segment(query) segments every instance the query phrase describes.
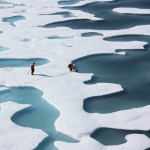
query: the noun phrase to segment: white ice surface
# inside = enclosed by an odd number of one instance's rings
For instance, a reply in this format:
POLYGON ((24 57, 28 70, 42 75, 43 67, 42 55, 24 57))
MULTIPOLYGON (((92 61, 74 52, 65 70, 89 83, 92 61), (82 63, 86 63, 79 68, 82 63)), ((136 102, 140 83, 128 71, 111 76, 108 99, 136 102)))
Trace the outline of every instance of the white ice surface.
POLYGON ((125 8, 121 7, 123 8, 117 8, 113 9, 113 11, 121 13, 125 13, 136 14, 150 14, 150 10, 149 9, 145 9, 133 8, 125 8))
MULTIPOLYGON (((84 85, 84 81, 90 80, 92 74, 69 73, 67 66, 72 60, 85 56, 93 54, 108 53, 115 53, 115 49, 145 49, 142 47, 148 43, 137 41, 127 42, 116 42, 104 41, 103 38, 106 37, 118 35, 133 34, 137 34, 150 35, 150 25, 138 26, 129 29, 119 30, 74 30, 66 27, 54 28, 51 29, 47 28, 37 27, 50 23, 68 20, 68 19, 60 15, 51 16, 47 15, 39 15, 42 14, 49 14, 51 13, 68 11, 60 7, 57 0, 31 0, 8 0, 17 4, 25 4, 25 6, 1 9, 0 18, 0 31, 4 31, 0 35, 0 46, 8 47, 10 51, 5 51, 1 52, 0 58, 28 58, 39 57, 48 59, 50 63, 36 68, 36 73, 52 76, 52 77, 33 76, 27 74, 30 68, 21 67, 23 68, 0 68, 1 73, 0 78, 0 84, 3 84, 7 86, 33 86, 43 91, 44 93, 43 98, 60 111, 60 115, 55 124, 57 130, 79 140, 79 143, 75 143, 55 142, 56 146, 61 150, 71 149, 72 150, 80 149, 85 150, 117 149, 126 150, 135 147, 141 150, 146 147, 149 147, 150 140, 145 135, 132 135, 137 143, 138 141, 140 146, 135 143, 131 137, 131 135, 127 136, 128 140, 125 144, 117 146, 107 147, 101 144, 89 137, 89 134, 99 127, 108 127, 122 129, 129 129, 133 130, 135 129, 146 130, 150 129, 149 124, 150 120, 149 119, 150 112, 149 106, 129 110, 121 111, 104 115, 95 113, 95 114, 86 113, 83 109, 83 102, 85 98, 93 96, 105 95, 123 90, 121 86, 113 83, 102 83, 91 85, 84 85), (26 19, 15 22, 16 27, 11 26, 8 22, 2 22, 2 18, 20 15, 25 16, 26 19), (81 37, 81 34, 86 32, 96 32, 101 33, 105 36, 81 37), (46 39, 51 36, 70 37, 66 39, 46 39), (23 39, 31 39, 27 42, 23 42, 23 39)), ((35 141, 26 138, 27 145, 23 144, 22 147, 26 149, 27 146, 32 146, 34 147, 47 135, 40 131, 28 128, 18 127, 26 132, 18 135, 13 139, 16 140, 21 136, 26 136, 26 133, 31 133, 32 139, 39 138, 35 141), (38 138, 36 134, 40 135, 38 138)), ((98 19, 92 15, 81 11, 69 10, 73 15, 69 20, 75 19, 89 19, 93 20, 98 19)), ((87 0, 76 4, 77 5, 85 4, 93 1, 87 0)), ((24 106, 15 104, 19 110, 26 106, 24 106)), ((4 135, 9 138, 10 136, 8 129, 4 135)), ((13 124, 8 117, 6 124, 13 124)), ((5 131, 5 127, 1 125, 0 129, 5 131)), ((5 105, 9 108, 9 103, 0 104, 5 105)), ((12 141, 10 140, 5 146, 9 145, 12 141)), ((3 142, 0 142, 0 146, 3 146, 3 142)), ((4 112, 2 115, 5 118, 4 112)), ((14 125, 15 128, 19 126, 14 125)))

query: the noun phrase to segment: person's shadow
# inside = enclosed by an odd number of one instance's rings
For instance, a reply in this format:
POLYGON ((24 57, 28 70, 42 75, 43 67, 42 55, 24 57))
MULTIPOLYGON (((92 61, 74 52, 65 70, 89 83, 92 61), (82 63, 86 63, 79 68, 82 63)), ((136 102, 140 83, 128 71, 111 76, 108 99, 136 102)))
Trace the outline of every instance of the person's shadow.
POLYGON ((48 77, 54 77, 64 75, 68 74, 70 72, 65 72, 67 73, 64 73, 56 75, 48 76, 50 75, 40 74, 33 74, 37 76, 48 77))
POLYGON ((51 76, 43 74, 33 74, 36 76, 42 76, 40 78, 30 81, 23 83, 26 84, 40 80, 50 77, 55 77, 65 75, 69 73, 70 72, 65 72, 67 73, 64 73, 56 75, 51 76))
POLYGON ((37 76, 48 77, 54 77, 52 76, 51 76, 43 74, 33 74, 37 76))

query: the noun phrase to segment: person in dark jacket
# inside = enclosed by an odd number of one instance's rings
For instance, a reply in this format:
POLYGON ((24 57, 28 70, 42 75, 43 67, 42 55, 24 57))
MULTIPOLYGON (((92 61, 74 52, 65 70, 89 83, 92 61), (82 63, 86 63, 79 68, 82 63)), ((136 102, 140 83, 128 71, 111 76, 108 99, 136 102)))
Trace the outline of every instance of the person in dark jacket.
POLYGON ((34 75, 35 67, 35 62, 33 62, 31 66, 31 74, 34 75))

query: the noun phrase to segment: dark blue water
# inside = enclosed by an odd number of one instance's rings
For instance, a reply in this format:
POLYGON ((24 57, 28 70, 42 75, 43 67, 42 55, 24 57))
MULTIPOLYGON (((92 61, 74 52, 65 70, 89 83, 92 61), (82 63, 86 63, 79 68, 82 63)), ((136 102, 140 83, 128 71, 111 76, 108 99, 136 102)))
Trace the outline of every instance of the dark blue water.
POLYGON ((73 14, 69 12, 56 12, 58 13, 46 14, 40 14, 43 15, 55 15, 53 16, 57 15, 60 15, 64 17, 65 18, 69 17, 73 17, 73 14))
POLYGON ((59 3, 59 5, 70 5, 75 4, 81 1, 85 1, 83 0, 61 0, 57 3, 59 3))
POLYGON ((55 36, 51 36, 47 38, 50 39, 66 39, 73 38, 73 36, 71 37, 67 37, 55 36))
POLYGON ((84 109, 88 112, 92 112, 107 113, 114 112, 120 110, 130 109, 132 108, 145 106, 150 104, 150 93, 149 95, 150 87, 150 75, 149 77, 150 71, 150 50, 145 50, 147 51, 133 52, 128 52, 128 55, 124 56, 117 55, 113 54, 105 55, 97 55, 80 59, 76 61, 75 62, 75 66, 76 65, 80 72, 93 73, 94 73, 94 75, 91 80, 91 81, 86 82, 92 84, 100 82, 115 83, 121 84, 123 86, 124 90, 125 91, 114 94, 104 96, 89 98, 84 101, 84 109))
POLYGON ((122 144, 128 141, 125 139, 125 135, 126 136, 130 134, 144 134, 148 137, 150 138, 150 131, 145 131, 135 130, 131 131, 133 130, 121 130, 117 129, 105 128, 100 128, 98 129, 91 134, 91 138, 92 137, 98 141, 105 145, 115 145, 122 144))
POLYGON ((20 20, 24 20, 26 18, 23 16, 15 16, 11 17, 3 18, 2 22, 3 21, 4 22, 8 22, 13 26, 15 27, 15 25, 16 27, 15 22, 20 20))
POLYGON ((109 41, 115 41, 113 42, 118 41, 125 41, 123 42, 127 41, 125 42, 132 41, 142 41, 150 43, 150 36, 146 35, 132 34, 126 34, 124 35, 120 35, 108 37, 104 38, 104 40, 109 41))
MULTIPOLYGON (((88 112, 109 113, 121 110, 129 109, 137 107, 142 107, 150 104, 150 93, 149 95, 150 87, 150 75, 149 77, 150 71, 150 47, 148 43, 144 50, 138 51, 140 50, 126 51, 127 55, 123 56, 124 55, 110 54, 103 54, 84 57, 74 61, 75 64, 79 70, 79 72, 86 73, 95 73, 91 80, 86 82, 86 84, 94 84, 99 82, 114 83, 121 84, 125 91, 109 95, 93 97, 87 98, 84 102, 84 109, 88 112)), ((128 41, 132 41, 136 40, 143 41, 150 43, 150 37, 141 35, 122 35, 121 37, 119 36, 105 38, 108 40, 115 41, 128 41)), ((124 51, 126 50, 118 50, 120 51, 124 51)))
POLYGON ((84 37, 99 36, 103 36, 103 34, 95 32, 84 32, 86 33, 82 33, 81 36, 84 37))
POLYGON ((10 87, 9 89, 2 91, 0 91, 0 102, 13 101, 20 104, 31 104, 32 106, 28 108, 18 112, 11 117, 12 121, 21 126, 25 127, 29 127, 39 129, 41 129, 49 135, 51 135, 50 136, 40 143, 36 150, 56 150, 56 148, 54 146, 54 141, 76 142, 78 142, 68 136, 56 131, 54 124, 59 115, 59 111, 47 102, 42 98, 43 94, 43 92, 35 88, 31 87, 10 87))
POLYGON ((65 21, 61 21, 47 24, 42 27, 49 28, 64 27, 67 27, 75 29, 80 29, 107 30, 115 30, 129 28, 140 25, 145 25, 150 24, 150 15, 148 14, 123 14, 115 12, 113 12, 113 9, 119 7, 127 7, 140 8, 144 9, 145 8, 149 9, 150 7, 150 1, 148 0, 125 0, 127 1, 121 0, 115 0, 117 1, 107 2, 93 2, 86 4, 82 6, 76 7, 71 6, 65 7, 64 8, 69 10, 74 9, 84 11, 91 14, 99 18, 103 18, 105 20, 92 20, 92 21, 89 19, 74 19, 65 21))
MULTIPOLYGON (((141 35, 123 35, 121 36, 117 36, 105 38, 105 40, 116 41, 134 41, 136 40, 149 42, 145 46, 145 50, 134 50, 130 51, 122 50, 117 51, 126 51, 127 55, 124 56, 115 54, 102 54, 84 57, 76 60, 74 62, 80 73, 94 73, 94 75, 90 81, 86 81, 85 84, 93 84, 101 82, 112 83, 116 83, 121 84, 124 89, 124 91, 113 94, 103 96, 91 97, 84 100, 84 110, 90 113, 107 113, 116 112, 116 111, 129 109, 141 107, 148 105, 150 105, 150 93, 149 95, 150 87, 150 37, 141 35)), ((125 136, 133 133, 144 134, 150 138, 150 131, 133 131, 112 129, 104 128, 100 128, 90 135, 90 136, 105 145, 116 145, 121 144, 126 142, 125 136)))
MULTIPOLYGON (((131 35, 127 34, 127 35, 108 37, 103 40, 112 41, 144 41, 149 43, 144 46, 145 50, 127 50, 129 51, 118 49, 118 51, 126 51, 128 55, 122 56, 124 55, 110 54, 103 54, 88 56, 78 59, 73 62, 81 73, 94 73, 94 75, 90 81, 86 81, 85 84, 93 84, 101 82, 112 83, 116 83, 121 84, 124 89, 124 91, 113 94, 103 96, 91 97, 84 100, 84 110, 90 113, 95 113, 93 112, 102 113, 107 113, 116 112, 116 111, 129 109, 141 107, 148 105, 150 105, 150 93, 149 95, 150 87, 150 37, 142 35, 131 35)), ((103 128, 101 128, 94 132, 91 136, 92 137, 105 145, 112 145, 121 144, 126 142, 125 136, 132 133, 137 133, 144 134, 150 137, 150 131, 132 131, 103 128)))
POLYGON ((50 62, 46 59, 40 58, 31 58, 27 59, 21 58, 19 59, 15 58, 17 59, 13 58, 0 58, 0 68, 11 67, 30 67, 30 66, 34 61, 35 63, 35 65, 38 66, 43 65, 48 63, 50 62))

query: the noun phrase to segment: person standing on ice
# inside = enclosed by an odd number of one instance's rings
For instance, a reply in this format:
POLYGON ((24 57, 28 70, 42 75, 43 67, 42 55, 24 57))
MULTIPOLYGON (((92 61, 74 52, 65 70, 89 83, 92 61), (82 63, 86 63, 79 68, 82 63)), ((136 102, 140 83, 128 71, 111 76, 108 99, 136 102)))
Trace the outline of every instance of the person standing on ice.
POLYGON ((72 63, 68 65, 69 70, 72 71, 78 72, 78 71, 72 63))
POLYGON ((31 66, 31 74, 34 75, 35 67, 35 62, 33 62, 31 66))

